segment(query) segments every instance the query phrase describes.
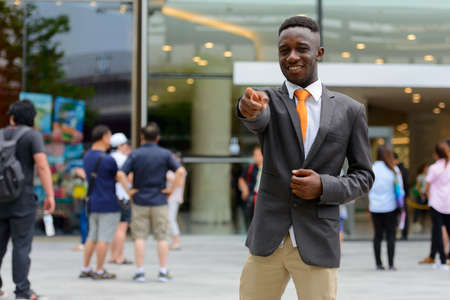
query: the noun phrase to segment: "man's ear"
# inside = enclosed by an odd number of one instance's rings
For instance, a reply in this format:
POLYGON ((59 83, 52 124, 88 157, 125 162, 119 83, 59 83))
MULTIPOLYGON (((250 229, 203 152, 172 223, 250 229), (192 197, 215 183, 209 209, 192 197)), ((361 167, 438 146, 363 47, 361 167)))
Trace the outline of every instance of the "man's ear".
POLYGON ((324 47, 319 47, 319 48, 316 55, 316 59, 317 61, 321 61, 324 55, 324 47))

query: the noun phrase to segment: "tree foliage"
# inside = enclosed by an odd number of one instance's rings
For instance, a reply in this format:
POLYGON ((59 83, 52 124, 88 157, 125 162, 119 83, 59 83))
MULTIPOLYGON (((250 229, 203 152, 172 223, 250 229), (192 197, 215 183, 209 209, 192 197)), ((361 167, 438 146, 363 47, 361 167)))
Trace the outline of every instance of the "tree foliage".
MULTIPOLYGON (((70 32, 70 25, 68 16, 64 15, 49 18, 40 16, 35 5, 27 4, 26 63, 26 91, 30 92, 47 93, 54 95, 81 99, 85 99, 94 93, 93 88, 80 87, 65 83, 62 61, 64 57, 64 53, 55 37, 70 32)), ((23 89, 22 77, 23 59, 23 41, 24 11, 23 6, 16 6, 0 0, 0 95, 10 99, 13 101, 17 99, 18 92, 23 89)))

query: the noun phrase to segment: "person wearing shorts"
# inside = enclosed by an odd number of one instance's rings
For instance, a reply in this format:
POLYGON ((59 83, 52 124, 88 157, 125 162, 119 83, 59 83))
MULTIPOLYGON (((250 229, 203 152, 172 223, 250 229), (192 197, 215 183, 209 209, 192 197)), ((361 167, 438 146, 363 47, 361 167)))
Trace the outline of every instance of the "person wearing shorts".
MULTIPOLYGON (((108 262, 121 265, 128 265, 134 262, 124 257, 124 247, 128 228, 131 221, 131 209, 129 201, 130 199, 127 193, 120 183, 116 183, 116 194, 121 206, 120 214, 120 221, 116 229, 113 241, 111 245, 110 257, 108 262)), ((128 140, 124 133, 120 132, 112 135, 111 138, 111 147, 115 150, 110 154, 115 160, 119 169, 123 166, 131 150, 128 140)))
POLYGON ((177 187, 181 185, 185 172, 184 168, 180 164, 172 155, 170 151, 159 146, 158 142, 160 138, 160 131, 157 123, 151 123, 141 130, 141 142, 142 146, 131 153, 127 159, 124 165, 118 173, 120 181, 124 181, 129 173, 133 172, 133 189, 130 193, 130 198, 132 198, 132 215, 131 226, 132 237, 134 241, 137 271, 133 279, 138 282, 145 282, 145 275, 143 266, 144 262, 145 245, 148 235, 152 232, 157 243, 158 254, 160 267, 158 276, 158 280, 164 282, 169 281, 171 277, 167 269, 167 261, 169 245, 168 241, 170 237, 170 229, 168 213, 168 205, 167 198, 177 187), (175 184, 166 189, 166 174, 169 169, 175 172, 175 184))
POLYGON ((89 189, 89 199, 87 205, 89 213, 89 232, 84 251, 84 262, 79 278, 107 279, 112 279, 117 278, 115 274, 107 272, 103 267, 109 246, 114 237, 114 234, 120 219, 120 206, 116 194, 116 177, 118 169, 117 164, 113 157, 105 153, 110 148, 110 142, 111 132, 107 126, 99 125, 93 129, 92 135, 93 143, 92 147, 85 155, 83 159, 83 167, 88 183, 93 184, 89 189), (95 273, 90 266, 90 260, 95 250, 97 257, 97 267, 95 273), (97 176, 92 180, 92 176, 97 176))

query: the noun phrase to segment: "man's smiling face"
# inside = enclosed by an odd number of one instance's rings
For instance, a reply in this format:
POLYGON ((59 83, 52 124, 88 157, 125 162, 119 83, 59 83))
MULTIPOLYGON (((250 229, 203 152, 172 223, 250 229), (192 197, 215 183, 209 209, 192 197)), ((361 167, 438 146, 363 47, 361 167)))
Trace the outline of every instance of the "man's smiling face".
POLYGON ((313 32, 308 28, 296 26, 287 28, 280 33, 278 46, 279 62, 281 70, 287 80, 304 88, 318 79, 317 68, 317 63, 323 56, 324 50, 320 45, 320 37, 319 33, 313 32))

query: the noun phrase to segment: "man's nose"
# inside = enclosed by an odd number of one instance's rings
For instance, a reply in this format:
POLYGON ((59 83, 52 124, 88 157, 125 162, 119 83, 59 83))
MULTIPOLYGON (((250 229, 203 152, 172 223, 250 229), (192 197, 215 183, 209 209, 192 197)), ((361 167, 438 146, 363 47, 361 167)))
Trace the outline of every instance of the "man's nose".
POLYGON ((300 57, 299 57, 298 53, 294 50, 292 50, 291 52, 290 50, 289 56, 288 54, 287 60, 290 64, 291 63, 298 61, 300 57))

